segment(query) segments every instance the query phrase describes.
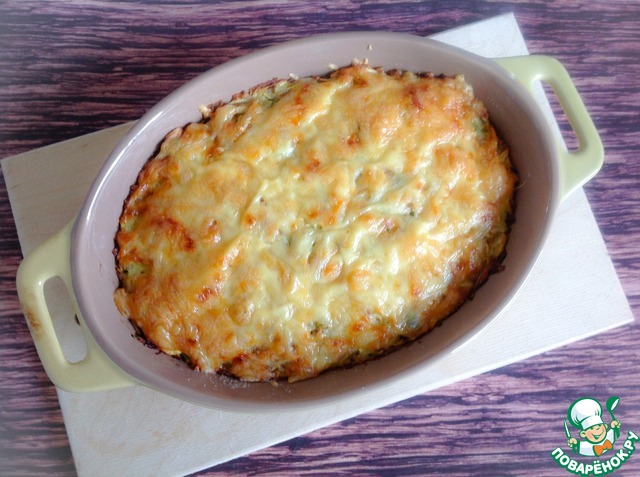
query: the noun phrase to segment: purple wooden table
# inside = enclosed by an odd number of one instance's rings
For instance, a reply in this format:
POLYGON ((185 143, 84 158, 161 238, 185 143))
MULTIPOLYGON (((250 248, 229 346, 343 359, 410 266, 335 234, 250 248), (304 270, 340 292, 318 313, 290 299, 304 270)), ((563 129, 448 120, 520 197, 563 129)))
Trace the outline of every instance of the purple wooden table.
MULTIPOLYGON (((636 0, 579 1, 575 0, 478 2, 470 1, 290 1, 220 2, 190 1, 129 2, 85 1, 67 2, 8 0, 0 2, 0 158, 133 120, 184 81, 224 61, 265 46, 314 33, 354 30, 386 30, 426 35, 503 13, 514 11, 531 52, 556 56, 568 68, 600 132, 606 149, 605 167, 585 189, 635 316, 640 312, 640 4, 636 0)), ((569 475, 548 456, 557 444, 558 423, 571 401, 589 392, 602 401, 614 394, 622 398, 619 411, 630 428, 640 430, 640 326, 634 324, 343 422, 210 469, 201 475, 293 474, 424 475, 569 475)), ((0 178, 0 390, 0 475, 73 475, 75 470, 54 388, 41 367, 16 297, 15 274, 21 255, 4 181, 0 178)), ((640 476, 640 455, 634 455, 612 475, 640 476)))

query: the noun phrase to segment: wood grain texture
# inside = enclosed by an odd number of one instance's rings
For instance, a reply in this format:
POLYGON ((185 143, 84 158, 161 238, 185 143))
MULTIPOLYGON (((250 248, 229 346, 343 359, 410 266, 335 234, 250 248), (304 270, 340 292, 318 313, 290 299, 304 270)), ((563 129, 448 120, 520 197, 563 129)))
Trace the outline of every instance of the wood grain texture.
MULTIPOLYGON (((387 30, 427 35, 502 13, 514 12, 531 52, 553 55, 566 65, 598 127, 606 148, 605 167, 585 188, 635 316, 640 312, 640 30, 640 3, 633 0, 583 1, 572 0, 475 2, 471 1, 230 1, 224 2, 184 1, 130 2, 82 1, 72 2, 7 0, 0 3, 0 158, 135 119, 170 91, 208 68, 262 47, 311 34, 351 30, 387 30)), ((572 401, 588 392, 602 402, 612 395, 621 396, 619 415, 624 428, 640 432, 640 328, 636 323, 317 431, 204 471, 198 475, 354 475, 549 476, 568 475, 548 455, 564 439, 561 419, 572 401)), ((0 179, 0 425, 0 475, 74 475, 75 470, 55 392, 38 360, 15 294, 15 273, 21 256, 4 180, 0 179)), ((640 453, 612 475, 640 476, 640 453)))

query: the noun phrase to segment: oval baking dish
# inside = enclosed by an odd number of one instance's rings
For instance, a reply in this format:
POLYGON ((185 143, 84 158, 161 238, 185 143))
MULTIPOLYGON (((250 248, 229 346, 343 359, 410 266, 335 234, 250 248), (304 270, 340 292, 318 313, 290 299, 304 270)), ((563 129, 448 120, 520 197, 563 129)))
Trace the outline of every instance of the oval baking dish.
POLYGON ((491 60, 430 40, 404 34, 359 32, 316 36, 268 48, 212 69, 172 93, 142 117, 114 149, 98 175, 76 220, 25 258, 18 272, 18 292, 41 360, 53 383, 66 390, 80 392, 140 384, 197 404, 237 411, 283 410, 332 403, 389 386, 437 360, 443 359, 499 315, 522 287, 535 264, 545 242, 554 213, 562 199, 593 176, 602 165, 604 153, 599 136, 567 72, 556 60, 541 55, 491 60), (166 133, 177 126, 200 120, 199 106, 227 100, 235 93, 274 78, 327 74, 330 65, 345 66, 355 59, 367 59, 372 66, 448 75, 463 74, 490 112, 491 121, 509 147, 520 178, 515 223, 512 229, 503 271, 492 276, 470 301, 435 330, 415 342, 381 358, 351 368, 332 370, 312 379, 295 383, 243 383, 226 377, 196 372, 180 361, 141 345, 133 336, 131 324, 119 314, 112 296, 118 284, 112 251, 122 205, 141 167, 153 154, 166 133), (69 290, 88 344, 87 356, 78 363, 70 363, 64 358, 43 295, 44 282, 53 277, 61 277, 69 290), (579 144, 577 151, 567 152, 559 135, 551 128, 534 98, 538 79, 551 84, 574 128, 579 144))

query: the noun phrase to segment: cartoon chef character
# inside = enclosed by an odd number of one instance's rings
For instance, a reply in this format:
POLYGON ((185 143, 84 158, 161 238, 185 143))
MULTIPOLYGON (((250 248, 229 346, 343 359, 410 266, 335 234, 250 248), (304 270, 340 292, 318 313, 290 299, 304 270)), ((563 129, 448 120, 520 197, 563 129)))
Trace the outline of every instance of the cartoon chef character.
POLYGON ((599 456, 608 450, 611 450, 615 441, 619 436, 621 423, 614 418, 610 424, 610 428, 602 421, 602 407, 597 400, 590 398, 583 398, 574 402, 568 410, 567 417, 570 423, 576 428, 580 430, 579 436, 585 440, 578 441, 575 437, 571 437, 567 428, 568 445, 575 452, 585 456, 599 456))

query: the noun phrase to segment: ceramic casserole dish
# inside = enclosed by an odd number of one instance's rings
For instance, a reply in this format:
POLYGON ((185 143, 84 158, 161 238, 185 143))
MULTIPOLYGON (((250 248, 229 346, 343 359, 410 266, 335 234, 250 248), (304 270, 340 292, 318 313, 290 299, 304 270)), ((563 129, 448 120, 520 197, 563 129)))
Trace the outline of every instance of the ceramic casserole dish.
POLYGON ((590 179, 603 164, 603 149, 599 136, 566 70, 554 59, 540 55, 490 60, 438 42, 404 34, 371 32, 357 32, 312 37, 271 47, 221 65, 188 82, 152 108, 118 144, 102 167, 76 219, 23 260, 18 273, 18 292, 38 353, 52 382, 65 390, 79 392, 108 389, 135 384, 144 385, 180 399, 210 407, 236 411, 272 411, 330 404, 388 387, 438 360, 446 359, 456 348, 470 339, 503 311, 526 281, 545 243, 554 213, 564 197, 590 179), (291 384, 243 383, 223 376, 198 373, 176 359, 144 346, 132 336, 132 326, 117 310, 112 296, 118 284, 112 250, 123 203, 142 166, 152 155, 168 130, 201 119, 198 106, 227 100, 235 93, 274 78, 327 74, 330 65, 346 66, 355 59, 366 59, 371 66, 448 75, 462 74, 488 109, 492 123, 509 147, 520 178, 515 219, 502 272, 493 275, 468 303, 428 335, 381 358, 351 368, 332 370, 312 379, 291 384), (78 362, 69 362, 63 355, 44 296, 44 282, 55 277, 62 278, 70 294, 88 345, 86 356, 78 362), (554 90, 576 134, 580 146, 574 151, 567 151, 559 134, 551 128, 534 97, 538 80, 546 81, 554 90))

